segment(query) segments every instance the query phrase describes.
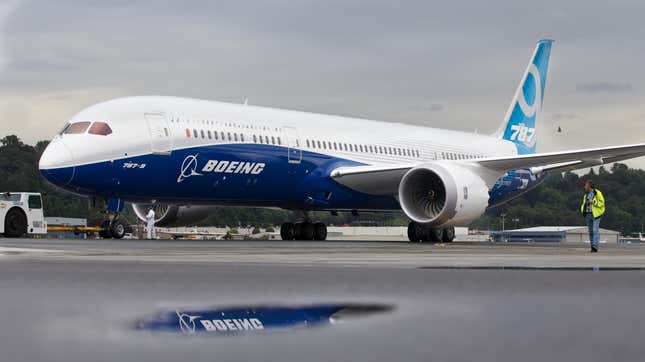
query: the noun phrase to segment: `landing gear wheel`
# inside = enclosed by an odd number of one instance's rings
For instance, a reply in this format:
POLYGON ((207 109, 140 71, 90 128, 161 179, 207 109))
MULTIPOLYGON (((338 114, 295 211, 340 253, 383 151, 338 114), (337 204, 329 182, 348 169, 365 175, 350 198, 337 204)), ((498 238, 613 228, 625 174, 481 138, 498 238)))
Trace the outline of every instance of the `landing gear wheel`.
POLYGON ((5 217, 5 229, 4 236, 6 237, 17 238, 22 236, 27 233, 28 224, 26 216, 23 211, 17 208, 9 210, 5 217))
POLYGON ((451 227, 443 229, 443 232, 442 241, 446 243, 453 242, 453 241, 455 237, 455 231, 454 227, 451 227))
POLYGON ((408 226, 407 232, 409 241, 412 242, 422 242, 423 240, 423 235, 424 229, 419 223, 412 221, 411 221, 408 226))
POLYGON ((299 222, 294 224, 294 240, 302 240, 302 235, 303 223, 299 222))
POLYGON ((316 223, 314 226, 314 240, 321 241, 326 240, 327 234, 327 228, 325 224, 323 223, 316 223))
POLYGON ((299 235, 301 240, 313 240, 314 238, 314 233, 315 231, 314 224, 309 222, 303 222, 301 225, 300 231, 300 235, 299 235))
POLYGON ((280 233, 282 241, 283 240, 294 240, 295 236, 294 231, 294 224, 292 223, 283 223, 280 229, 280 233))
POLYGON ((126 220, 118 219, 118 218, 113 220, 109 227, 109 230, 112 237, 116 239, 122 239, 125 235, 129 226, 126 220))
POLYGON ((110 229, 110 220, 105 220, 101 221, 100 226, 101 230, 99 231, 99 235, 101 238, 108 239, 112 237, 110 229))
POLYGON ((444 234, 443 229, 430 229, 428 230, 429 236, 429 241, 432 242, 440 242, 443 240, 443 236, 444 234))

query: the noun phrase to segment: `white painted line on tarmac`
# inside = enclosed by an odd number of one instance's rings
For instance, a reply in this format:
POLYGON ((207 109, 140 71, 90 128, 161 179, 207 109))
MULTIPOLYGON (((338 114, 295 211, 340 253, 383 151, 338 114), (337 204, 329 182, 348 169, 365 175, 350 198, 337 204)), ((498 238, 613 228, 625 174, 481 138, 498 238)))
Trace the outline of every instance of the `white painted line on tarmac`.
POLYGON ((0 247, 0 255, 11 255, 29 253, 59 253, 63 250, 45 249, 24 248, 6 247, 0 247))

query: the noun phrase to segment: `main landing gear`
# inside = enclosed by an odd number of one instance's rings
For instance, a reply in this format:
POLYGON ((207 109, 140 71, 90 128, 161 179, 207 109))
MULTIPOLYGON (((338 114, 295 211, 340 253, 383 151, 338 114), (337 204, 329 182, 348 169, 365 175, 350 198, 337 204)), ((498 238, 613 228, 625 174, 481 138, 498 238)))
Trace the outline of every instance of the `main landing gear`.
POLYGON ((322 241, 327 239, 327 228, 326 224, 318 222, 319 223, 314 223, 307 221, 302 222, 292 223, 288 222, 281 225, 280 232, 282 240, 313 240, 322 241))
POLYGON ((455 232, 454 227, 445 228, 441 228, 437 229, 428 227, 413 221, 411 221, 408 226, 408 237, 409 241, 414 242, 452 242, 455 236, 455 232))

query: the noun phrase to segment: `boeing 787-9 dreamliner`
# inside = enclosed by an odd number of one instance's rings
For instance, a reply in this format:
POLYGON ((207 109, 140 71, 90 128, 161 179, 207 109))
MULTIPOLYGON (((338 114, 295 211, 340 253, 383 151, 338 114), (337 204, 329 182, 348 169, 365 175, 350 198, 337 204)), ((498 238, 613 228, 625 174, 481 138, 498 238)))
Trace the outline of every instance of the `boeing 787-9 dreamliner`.
POLYGON ((282 239, 323 240, 327 237, 327 226, 310 218, 310 211, 352 212, 369 211, 403 211, 410 220, 408 234, 410 241, 453 241, 454 227, 467 225, 491 207, 508 201, 537 186, 547 173, 595 166, 645 155, 645 144, 640 144, 545 153, 535 153, 538 138, 536 127, 543 101, 552 44, 552 40, 539 40, 505 116, 495 133, 488 135, 402 124, 194 99, 158 96, 145 96, 116 99, 92 106, 75 115, 52 140, 41 157, 39 167, 43 177, 61 188, 104 202, 109 216, 104 222, 107 237, 122 238, 126 221, 119 215, 126 202, 132 203, 135 213, 143 219, 150 204, 155 206, 158 226, 190 225, 204 217, 216 206, 238 206, 280 208, 298 211, 299 220, 285 220, 280 229, 282 239))

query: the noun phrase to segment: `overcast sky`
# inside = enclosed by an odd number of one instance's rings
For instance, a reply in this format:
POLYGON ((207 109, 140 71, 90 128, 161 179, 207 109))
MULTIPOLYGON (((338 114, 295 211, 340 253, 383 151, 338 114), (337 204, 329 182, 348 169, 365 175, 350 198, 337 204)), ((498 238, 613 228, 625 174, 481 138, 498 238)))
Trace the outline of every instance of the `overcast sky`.
MULTIPOLYGON (((425 125, 488 133, 495 131, 505 112, 537 40, 543 37, 555 38, 543 111, 539 126, 538 151, 544 151, 641 142, 645 142, 645 108, 643 96, 645 50, 644 1, 539 0, 470 1, 399 1, 309 0, 305 1, 115 0, 0 0, 0 135, 15 133, 28 143, 51 138, 68 118, 90 104, 117 97, 146 94, 174 95, 242 103, 247 96, 251 104, 425 125)), ((645 168, 645 161, 641 160, 631 164, 645 168)))

